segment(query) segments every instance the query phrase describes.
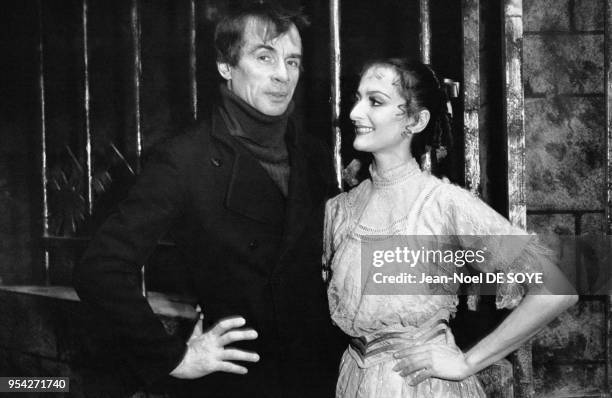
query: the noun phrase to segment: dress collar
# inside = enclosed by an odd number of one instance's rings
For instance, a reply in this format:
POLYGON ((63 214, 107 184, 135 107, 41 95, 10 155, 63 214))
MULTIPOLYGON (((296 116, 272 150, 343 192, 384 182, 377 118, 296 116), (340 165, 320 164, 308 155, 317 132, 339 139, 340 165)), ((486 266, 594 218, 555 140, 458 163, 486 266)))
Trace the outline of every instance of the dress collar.
POLYGON ((421 173, 420 167, 413 157, 406 162, 386 170, 379 170, 374 167, 374 162, 370 166, 370 172, 373 184, 376 186, 391 186, 400 183, 409 177, 416 175, 421 173))

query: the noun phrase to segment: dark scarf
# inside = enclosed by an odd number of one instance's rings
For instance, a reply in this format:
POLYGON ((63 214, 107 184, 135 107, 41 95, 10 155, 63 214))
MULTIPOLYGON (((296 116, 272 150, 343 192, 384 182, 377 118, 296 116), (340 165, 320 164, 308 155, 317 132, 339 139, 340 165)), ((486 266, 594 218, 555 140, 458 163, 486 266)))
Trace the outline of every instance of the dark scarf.
POLYGON ((293 110, 293 101, 282 115, 274 116, 266 115, 258 111, 228 89, 225 85, 221 85, 220 91, 222 109, 229 120, 228 128, 231 134, 239 140, 259 162, 279 188, 286 198, 288 194, 288 186, 290 170, 289 157, 285 138, 289 116, 293 110))

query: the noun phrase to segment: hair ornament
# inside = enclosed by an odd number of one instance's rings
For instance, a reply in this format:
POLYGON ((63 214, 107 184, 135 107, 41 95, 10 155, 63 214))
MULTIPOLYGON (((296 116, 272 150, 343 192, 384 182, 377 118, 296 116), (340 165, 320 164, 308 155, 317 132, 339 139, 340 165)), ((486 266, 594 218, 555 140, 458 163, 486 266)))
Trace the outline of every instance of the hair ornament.
POLYGON ((448 151, 446 147, 442 145, 437 148, 436 149, 436 157, 437 161, 441 161, 443 159, 448 155, 448 151))
POLYGON ((441 88, 445 96, 446 102, 447 112, 453 119, 453 111, 451 102, 449 98, 458 98, 460 89, 460 82, 458 82, 448 78, 444 78, 442 87, 441 88))

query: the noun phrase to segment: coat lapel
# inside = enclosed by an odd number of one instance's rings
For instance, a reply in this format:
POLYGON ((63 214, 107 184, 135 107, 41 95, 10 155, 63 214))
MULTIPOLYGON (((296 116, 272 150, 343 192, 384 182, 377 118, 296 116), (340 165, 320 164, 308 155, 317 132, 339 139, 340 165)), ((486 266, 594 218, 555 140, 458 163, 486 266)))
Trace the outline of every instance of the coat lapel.
MULTIPOLYGON (((227 128, 219 113, 215 111, 212 122, 212 133, 215 138, 230 148, 234 158, 228 159, 228 165, 231 169, 227 187, 225 203, 228 209, 238 213, 254 220, 282 227, 284 215, 285 199, 279 189, 262 167, 235 138, 231 137, 227 128)), ((221 158, 219 148, 214 148, 211 154, 211 162, 215 165, 221 158)))

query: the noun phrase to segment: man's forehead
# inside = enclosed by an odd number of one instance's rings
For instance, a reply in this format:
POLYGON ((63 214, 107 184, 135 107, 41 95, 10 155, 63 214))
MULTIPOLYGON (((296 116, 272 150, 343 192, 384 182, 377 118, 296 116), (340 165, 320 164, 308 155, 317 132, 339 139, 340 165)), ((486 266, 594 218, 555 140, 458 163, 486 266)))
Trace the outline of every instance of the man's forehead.
POLYGON ((297 29, 293 23, 286 32, 279 35, 275 26, 272 22, 264 21, 258 18, 252 17, 247 20, 243 34, 243 45, 246 50, 249 47, 257 47, 261 45, 274 46, 282 39, 287 38, 285 41, 296 47, 295 51, 301 53, 301 38, 297 29))

